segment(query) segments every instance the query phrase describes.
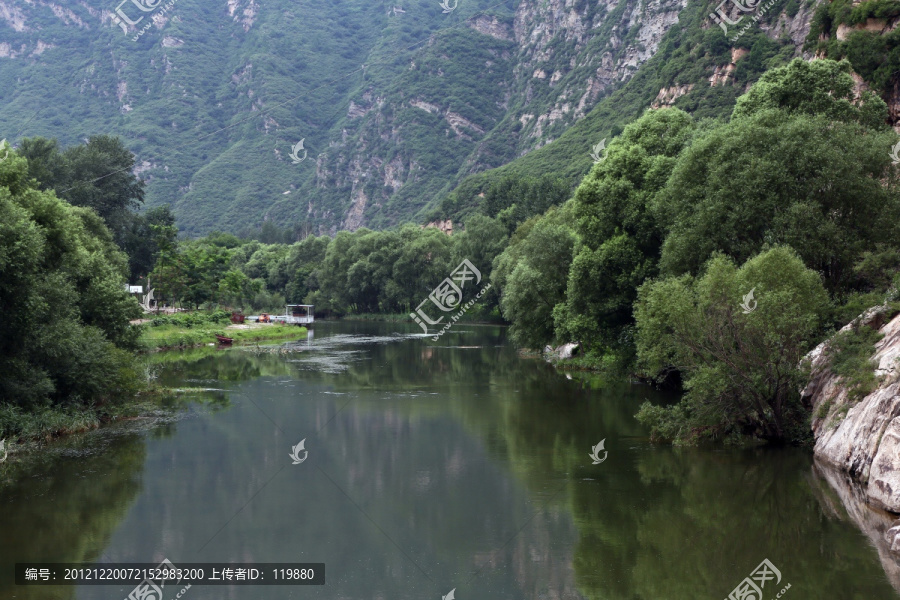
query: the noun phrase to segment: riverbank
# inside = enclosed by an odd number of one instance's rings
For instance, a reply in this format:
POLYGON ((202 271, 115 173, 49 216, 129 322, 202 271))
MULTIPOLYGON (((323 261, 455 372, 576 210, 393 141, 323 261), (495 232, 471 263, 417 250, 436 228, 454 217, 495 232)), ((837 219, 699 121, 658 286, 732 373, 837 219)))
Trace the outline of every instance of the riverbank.
POLYGON ((50 407, 34 412, 27 412, 13 405, 0 404, 0 440, 5 440, 4 451, 0 452, 0 472, 9 467, 19 456, 37 450, 42 445, 63 437, 87 432, 113 423, 172 412, 178 396, 173 390, 151 385, 129 401, 118 404, 106 403, 90 407, 74 407, 68 408, 50 407))
POLYGON ((234 339, 234 343, 242 343, 305 338, 308 332, 307 328, 284 324, 273 324, 253 323, 243 325, 188 327, 180 325, 166 325, 145 328, 140 337, 141 343, 149 351, 179 349, 205 345, 211 343, 216 343, 216 333, 234 339))
MULTIPOLYGON (((11 404, 0 403, 0 441, 6 441, 0 453, 0 470, 9 466, 15 456, 30 452, 51 441, 63 437, 87 432, 116 422, 172 414, 189 391, 170 389, 157 384, 156 377, 160 360, 147 355, 134 377, 142 381, 139 392, 125 401, 106 400, 87 406, 49 407, 36 411, 27 411, 11 404)), ((205 347, 216 342, 217 333, 234 339, 235 344, 305 338, 308 332, 307 328, 283 324, 248 323, 240 325, 226 324, 231 314, 219 311, 212 313, 189 313, 173 316, 161 316, 136 326, 141 328, 140 344, 144 352, 205 347)), ((171 352, 178 355, 182 352, 171 352)))
POLYGON ((157 316, 138 325, 141 329, 140 342, 145 351, 180 349, 204 345, 217 342, 216 334, 231 338, 237 343, 257 342, 267 340, 301 339, 308 334, 307 328, 280 323, 257 323, 231 324, 231 312, 221 310, 209 312, 196 312, 157 316))

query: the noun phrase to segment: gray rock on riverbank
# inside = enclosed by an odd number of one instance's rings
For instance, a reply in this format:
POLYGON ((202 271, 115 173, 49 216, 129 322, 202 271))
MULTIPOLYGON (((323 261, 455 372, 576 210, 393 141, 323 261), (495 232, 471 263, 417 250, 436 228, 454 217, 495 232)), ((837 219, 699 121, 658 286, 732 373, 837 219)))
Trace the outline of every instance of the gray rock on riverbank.
POLYGON ((876 374, 881 380, 876 390, 858 401, 852 399, 849 391, 838 376, 832 373, 828 366, 828 341, 822 343, 808 355, 812 368, 810 382, 802 393, 804 401, 813 407, 812 429, 816 440, 814 452, 816 459, 849 474, 862 490, 868 504, 900 514, 900 410, 900 315, 890 318, 889 308, 883 306, 870 309, 840 331, 848 330, 857 323, 880 331, 885 337, 877 343, 873 360, 877 363, 876 374))
POLYGON ((549 359, 569 359, 576 355, 581 347, 576 343, 567 343, 555 348, 553 348, 549 345, 544 348, 544 355, 549 359))

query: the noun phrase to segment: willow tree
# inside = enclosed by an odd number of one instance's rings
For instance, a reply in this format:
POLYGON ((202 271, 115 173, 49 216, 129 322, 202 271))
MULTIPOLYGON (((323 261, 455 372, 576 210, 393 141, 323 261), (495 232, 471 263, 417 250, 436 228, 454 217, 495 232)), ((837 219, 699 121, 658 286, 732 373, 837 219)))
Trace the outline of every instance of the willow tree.
POLYGON ((132 351, 136 344, 136 332, 128 322, 141 313, 136 301, 123 289, 127 267, 126 257, 117 248, 107 227, 92 209, 73 206, 55 196, 55 192, 36 189, 34 179, 29 177, 27 160, 10 152, 0 163, 0 316, 0 403, 34 411, 52 405, 84 405, 125 400, 136 391, 138 383, 132 351))
POLYGON ((738 268, 729 258, 719 255, 710 260, 699 279, 686 275, 650 282, 642 286, 636 307, 638 363, 645 373, 663 378, 670 369, 680 371, 687 392, 678 405, 666 408, 644 404, 637 418, 649 425, 657 438, 688 442, 704 437, 720 437, 730 434, 749 435, 776 442, 798 440, 810 433, 805 424, 808 413, 800 404, 799 392, 805 380, 801 360, 821 336, 821 328, 828 309, 828 297, 819 274, 805 266, 799 256, 788 247, 777 247, 761 253, 738 268))

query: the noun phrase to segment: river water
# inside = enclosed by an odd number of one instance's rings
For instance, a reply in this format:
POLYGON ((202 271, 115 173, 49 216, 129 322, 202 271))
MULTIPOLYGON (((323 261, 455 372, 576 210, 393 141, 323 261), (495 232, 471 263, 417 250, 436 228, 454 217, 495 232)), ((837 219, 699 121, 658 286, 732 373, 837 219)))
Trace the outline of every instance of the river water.
MULTIPOLYGON (((644 385, 608 384, 592 376, 561 374, 540 360, 519 357, 501 328, 457 325, 435 343, 409 324, 317 323, 314 337, 283 345, 215 350, 210 348, 155 356, 167 386, 208 390, 191 395, 178 420, 136 421, 53 444, 40 458, 20 467, 0 489, 0 598, 124 600, 133 586, 14 586, 12 565, 30 561, 118 563, 300 562, 325 563, 325 586, 194 586, 181 596, 188 600, 347 599, 438 600, 453 590, 455 599, 723 599, 766 558, 780 571, 781 581, 766 581, 762 597, 767 600, 789 585, 782 598, 897 599, 874 545, 847 517, 830 486, 815 474, 809 451, 794 449, 679 449, 653 445, 633 416, 644 399, 663 404, 673 400, 644 385), (590 449, 603 439, 606 455, 601 464, 592 464, 590 449), (302 439, 308 456, 296 466, 289 454, 302 439)), ((180 590, 166 589, 166 600, 180 590)))

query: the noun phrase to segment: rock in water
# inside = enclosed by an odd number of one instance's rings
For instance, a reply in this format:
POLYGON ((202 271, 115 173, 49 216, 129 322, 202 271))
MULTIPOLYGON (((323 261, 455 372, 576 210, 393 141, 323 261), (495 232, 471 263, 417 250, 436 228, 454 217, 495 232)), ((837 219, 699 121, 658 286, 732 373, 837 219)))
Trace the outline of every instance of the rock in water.
POLYGON ((900 411, 900 321, 900 315, 890 318, 889 308, 881 306, 869 310, 841 330, 845 331, 857 324, 879 330, 885 337, 875 345, 875 353, 872 358, 877 365, 875 372, 881 379, 880 386, 857 403, 852 400, 848 389, 837 375, 831 372, 828 363, 828 341, 822 343, 808 355, 812 368, 811 380, 803 392, 804 402, 812 405, 813 415, 825 414, 812 418, 812 429, 816 440, 814 452, 817 458, 847 473, 863 487, 869 503, 895 513, 900 513, 900 411))

